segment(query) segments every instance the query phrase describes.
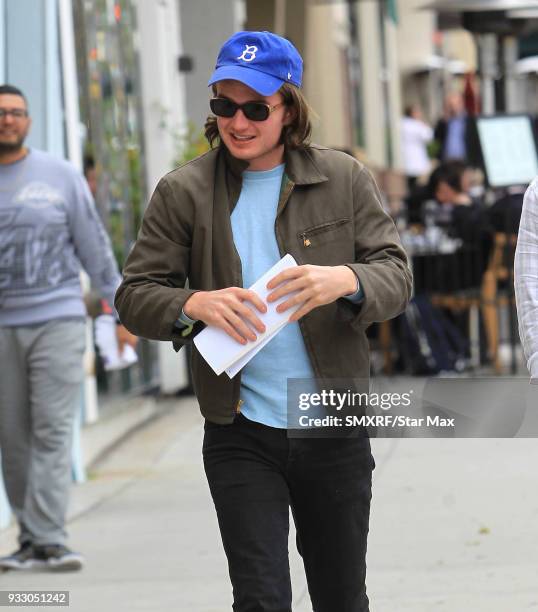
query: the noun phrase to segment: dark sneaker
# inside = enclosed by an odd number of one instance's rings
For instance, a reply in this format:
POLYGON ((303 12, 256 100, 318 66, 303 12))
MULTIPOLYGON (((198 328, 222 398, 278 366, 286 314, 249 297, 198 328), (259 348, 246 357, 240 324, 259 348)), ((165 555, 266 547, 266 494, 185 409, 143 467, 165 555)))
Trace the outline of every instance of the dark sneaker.
POLYGON ((0 570, 7 570, 11 569, 16 570, 31 569, 44 564, 36 558, 34 548, 30 542, 26 542, 21 545, 20 549, 11 554, 11 555, 0 558, 0 570))
POLYGON ((83 566, 84 560, 81 554, 72 551, 64 545, 53 544, 48 545, 34 546, 34 552, 36 560, 40 563, 42 568, 63 571, 75 571, 80 570, 83 566))

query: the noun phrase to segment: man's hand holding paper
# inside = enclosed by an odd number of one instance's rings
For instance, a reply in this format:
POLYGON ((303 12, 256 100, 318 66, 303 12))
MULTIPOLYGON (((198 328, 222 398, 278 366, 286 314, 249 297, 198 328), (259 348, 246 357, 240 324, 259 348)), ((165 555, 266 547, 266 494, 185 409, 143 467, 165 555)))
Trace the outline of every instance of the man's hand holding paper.
MULTIPOLYGON (((274 300, 270 303, 266 304, 269 291, 266 285, 281 272, 287 268, 298 267, 292 256, 288 254, 263 275, 247 292, 243 295, 250 298, 240 303, 238 299, 228 301, 227 307, 235 309, 235 317, 240 318, 237 313, 239 303, 244 317, 240 324, 246 328, 244 336, 240 336, 242 341, 237 339, 237 332, 229 333, 227 327, 232 328, 229 323, 222 325, 223 318, 228 311, 220 307, 215 319, 220 325, 210 325, 194 338, 195 345, 204 358, 218 375, 225 371, 231 377, 253 357, 288 321, 288 316, 276 309, 278 305, 274 300), (257 308, 261 315, 260 322, 265 328, 257 337, 249 326, 252 321, 252 317, 259 319, 253 308, 257 308), (248 345, 245 338, 251 339, 248 345), (259 308, 260 303, 264 308, 259 308)), ((188 317, 190 312, 196 317, 196 312, 184 310, 188 317)), ((198 294, 194 294, 187 303, 191 302, 198 294)), ((301 304, 297 304, 294 308, 299 308, 301 304)), ((212 295, 218 292, 207 292, 212 295)), ((237 287, 231 289, 237 292, 237 287)), ((213 313, 207 313, 210 318, 213 313)), ((286 296, 291 292, 287 291, 286 296)))
POLYGON ((253 330, 257 330, 260 334, 265 332, 265 326, 256 313, 256 311, 263 314, 267 312, 267 307, 255 291, 237 287, 230 287, 225 289, 210 291, 200 291, 193 294, 186 303, 183 310, 186 315, 192 319, 202 321, 209 326, 219 328, 240 344, 246 345, 248 341, 255 341, 257 337, 253 330))
POLYGON ((289 295, 288 299, 277 306, 277 312, 283 312, 297 305, 302 306, 290 315, 289 322, 296 321, 316 307, 331 303, 342 297, 355 293, 357 289, 357 278, 352 270, 346 266, 327 266, 303 265, 284 270, 274 277, 266 286, 270 290, 275 289, 268 296, 267 301, 271 303, 285 296, 289 295))

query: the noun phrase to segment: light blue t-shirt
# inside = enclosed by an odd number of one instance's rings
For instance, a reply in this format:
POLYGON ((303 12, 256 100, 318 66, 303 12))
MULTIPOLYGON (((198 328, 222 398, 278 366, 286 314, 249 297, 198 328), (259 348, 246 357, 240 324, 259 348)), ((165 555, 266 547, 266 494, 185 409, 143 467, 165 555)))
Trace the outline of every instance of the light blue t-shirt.
MULTIPOLYGON (((244 402, 241 411, 247 418, 274 427, 287 428, 287 378, 313 378, 314 374, 298 323, 294 322, 285 326, 242 370, 241 398, 244 402)), ((283 164, 267 171, 244 171, 241 194, 231 217, 231 221, 234 241, 242 263, 243 287, 249 287, 281 258, 275 234, 274 227, 284 168, 283 164)))

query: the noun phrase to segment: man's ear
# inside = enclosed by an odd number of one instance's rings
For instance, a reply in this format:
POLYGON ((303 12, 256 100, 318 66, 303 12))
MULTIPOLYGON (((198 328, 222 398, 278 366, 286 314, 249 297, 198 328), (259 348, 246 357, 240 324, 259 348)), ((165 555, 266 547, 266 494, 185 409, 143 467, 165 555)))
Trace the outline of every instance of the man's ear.
POLYGON ((295 108, 287 107, 286 106, 286 111, 284 116, 283 125, 289 125, 295 120, 296 116, 297 113, 295 108))

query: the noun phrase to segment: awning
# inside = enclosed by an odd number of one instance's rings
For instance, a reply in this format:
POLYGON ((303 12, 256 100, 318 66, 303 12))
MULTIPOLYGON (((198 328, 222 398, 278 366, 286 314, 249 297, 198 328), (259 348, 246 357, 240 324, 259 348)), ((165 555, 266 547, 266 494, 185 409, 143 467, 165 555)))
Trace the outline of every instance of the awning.
POLYGON ((476 12, 513 11, 521 11, 529 9, 537 9, 537 4, 536 0, 447 0, 436 0, 421 7, 423 9, 435 10, 443 13, 476 12))

